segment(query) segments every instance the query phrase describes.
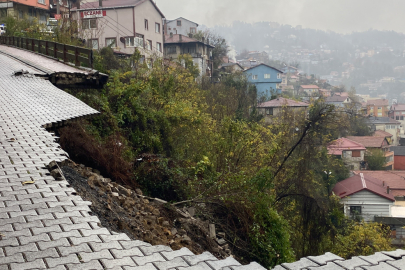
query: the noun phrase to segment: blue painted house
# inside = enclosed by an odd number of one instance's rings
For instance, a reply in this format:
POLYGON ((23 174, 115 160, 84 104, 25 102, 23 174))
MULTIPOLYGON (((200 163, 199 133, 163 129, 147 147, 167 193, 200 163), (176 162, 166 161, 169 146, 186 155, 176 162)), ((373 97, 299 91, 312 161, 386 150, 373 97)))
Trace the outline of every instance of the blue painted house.
POLYGON ((281 93, 281 88, 280 84, 282 81, 281 74, 284 72, 280 70, 265 64, 260 64, 244 71, 247 76, 249 82, 253 83, 256 87, 258 96, 265 94, 270 94, 272 89, 277 93, 281 93))

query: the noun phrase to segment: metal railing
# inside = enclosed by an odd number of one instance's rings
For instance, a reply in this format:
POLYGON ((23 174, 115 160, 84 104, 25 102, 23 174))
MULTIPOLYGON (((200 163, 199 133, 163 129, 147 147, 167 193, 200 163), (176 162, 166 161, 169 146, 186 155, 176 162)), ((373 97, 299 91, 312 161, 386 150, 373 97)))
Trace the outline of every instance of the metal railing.
POLYGON ((66 63, 72 63, 76 66, 83 66, 93 68, 93 51, 90 49, 69 45, 59 43, 45 40, 41 40, 29 38, 9 36, 0 36, 0 44, 9 45, 24 49, 41 54, 57 59, 59 59, 66 63))

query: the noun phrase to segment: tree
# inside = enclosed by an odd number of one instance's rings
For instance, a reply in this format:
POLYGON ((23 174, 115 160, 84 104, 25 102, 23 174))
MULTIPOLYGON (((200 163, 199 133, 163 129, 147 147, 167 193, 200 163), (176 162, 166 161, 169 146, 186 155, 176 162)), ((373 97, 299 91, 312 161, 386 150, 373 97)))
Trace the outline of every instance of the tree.
POLYGON ((344 229, 342 233, 338 234, 335 239, 331 252, 346 259, 348 259, 354 256, 364 255, 363 256, 371 255, 379 251, 386 251, 393 250, 391 244, 390 231, 389 227, 383 225, 378 223, 349 223, 344 229))
POLYGON ((369 171, 370 170, 383 170, 385 169, 386 159, 384 152, 380 149, 368 149, 366 152, 365 159, 367 162, 369 171))

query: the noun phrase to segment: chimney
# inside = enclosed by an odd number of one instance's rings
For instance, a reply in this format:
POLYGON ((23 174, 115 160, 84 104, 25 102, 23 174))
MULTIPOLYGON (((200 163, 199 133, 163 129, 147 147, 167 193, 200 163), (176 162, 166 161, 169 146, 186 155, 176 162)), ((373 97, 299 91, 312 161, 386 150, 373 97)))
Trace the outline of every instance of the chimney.
POLYGON ((99 0, 99 7, 102 7, 102 0, 99 0))
POLYGON ((179 41, 181 44, 182 40, 182 36, 183 35, 179 34, 179 41))
POLYGON ((387 187, 387 194, 391 193, 390 192, 390 189, 388 185, 387 187))

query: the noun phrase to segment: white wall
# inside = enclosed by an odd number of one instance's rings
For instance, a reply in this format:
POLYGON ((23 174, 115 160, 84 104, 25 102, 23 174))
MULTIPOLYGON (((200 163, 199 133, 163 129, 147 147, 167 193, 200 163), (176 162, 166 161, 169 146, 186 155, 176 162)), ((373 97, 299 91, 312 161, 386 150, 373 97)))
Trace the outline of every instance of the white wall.
POLYGON ((374 221, 374 215, 383 216, 391 216, 390 209, 391 205, 395 203, 385 198, 366 190, 363 190, 342 199, 341 198, 341 203, 345 205, 344 212, 345 210, 345 215, 350 216, 350 206, 361 206, 361 215, 365 221, 374 221))
POLYGON ((168 36, 170 33, 177 34, 187 35, 186 36, 190 33, 190 28, 192 27, 196 28, 196 31, 198 31, 197 24, 191 22, 187 20, 182 19, 178 19, 182 21, 182 25, 181 26, 177 26, 177 19, 167 23, 167 32, 168 36))

